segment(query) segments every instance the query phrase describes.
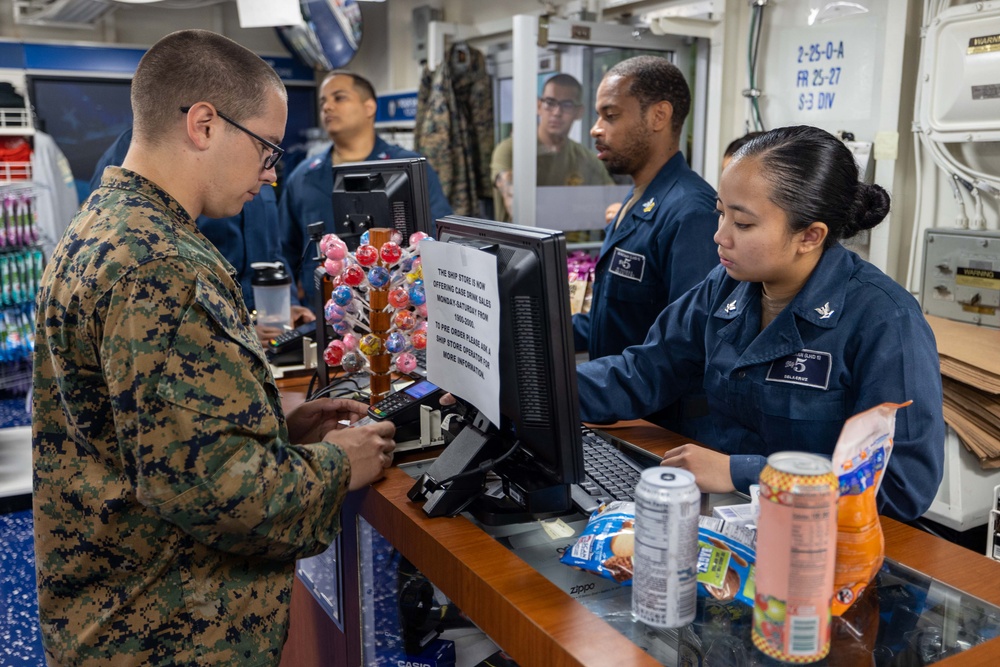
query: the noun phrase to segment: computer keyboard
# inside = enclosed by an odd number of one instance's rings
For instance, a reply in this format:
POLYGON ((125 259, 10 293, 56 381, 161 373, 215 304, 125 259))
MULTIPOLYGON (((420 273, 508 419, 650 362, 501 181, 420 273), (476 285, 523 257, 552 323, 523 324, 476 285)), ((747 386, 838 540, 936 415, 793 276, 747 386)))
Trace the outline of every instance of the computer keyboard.
POLYGON ((581 426, 584 458, 585 481, 571 487, 572 502, 576 508, 587 515, 601 504, 613 500, 634 501, 633 493, 643 469, 658 464, 655 456, 651 454, 647 465, 642 465, 629 457, 621 451, 610 441, 600 434, 585 426, 581 426))
POLYGON ((427 370, 426 348, 422 349, 414 349, 411 351, 417 361, 417 366, 413 373, 426 378, 427 370))

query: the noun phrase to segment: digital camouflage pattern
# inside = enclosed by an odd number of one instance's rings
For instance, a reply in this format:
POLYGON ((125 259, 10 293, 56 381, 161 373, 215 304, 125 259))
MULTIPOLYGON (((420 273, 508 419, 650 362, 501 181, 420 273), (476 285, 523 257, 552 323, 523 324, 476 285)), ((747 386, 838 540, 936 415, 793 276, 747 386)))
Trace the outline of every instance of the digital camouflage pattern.
POLYGON ((33 402, 34 518, 42 637, 49 665, 277 665, 286 634, 294 559, 322 552, 339 531, 338 511, 347 490, 351 470, 345 453, 330 444, 290 445, 277 389, 253 328, 233 270, 174 199, 151 182, 127 170, 111 166, 58 245, 39 291, 33 402))
POLYGON ((441 185, 455 214, 464 215, 479 215, 479 199, 490 199, 493 195, 489 171, 494 142, 492 84, 482 52, 468 46, 456 44, 452 46, 448 56, 435 71, 424 68, 419 89, 414 131, 414 149, 426 157, 440 178, 441 185))

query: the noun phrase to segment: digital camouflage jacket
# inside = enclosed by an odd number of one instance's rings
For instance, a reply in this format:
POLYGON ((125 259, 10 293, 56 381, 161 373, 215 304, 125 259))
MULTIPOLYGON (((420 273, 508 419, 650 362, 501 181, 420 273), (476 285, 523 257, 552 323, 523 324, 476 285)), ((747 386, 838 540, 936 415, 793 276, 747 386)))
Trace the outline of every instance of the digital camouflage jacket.
POLYGON ((39 290, 33 404, 35 542, 42 635, 49 665, 276 665, 285 639, 294 560, 323 551, 339 530, 338 512, 351 475, 346 454, 330 444, 291 445, 275 384, 229 265, 201 233, 176 200, 148 180, 121 168, 108 168, 99 189, 85 203, 57 247, 39 290))

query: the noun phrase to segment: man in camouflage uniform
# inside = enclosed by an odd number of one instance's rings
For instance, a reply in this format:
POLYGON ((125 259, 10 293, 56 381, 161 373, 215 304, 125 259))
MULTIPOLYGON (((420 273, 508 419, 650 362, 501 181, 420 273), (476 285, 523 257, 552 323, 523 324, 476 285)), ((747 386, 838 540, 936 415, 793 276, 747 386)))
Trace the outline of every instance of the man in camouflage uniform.
POLYGON ((195 218, 233 216, 267 183, 272 182, 287 113, 285 90, 275 72, 253 53, 217 34, 192 30, 165 36, 143 56, 131 85, 136 134, 122 167, 111 167, 58 244, 39 291, 33 405, 35 543, 43 643, 49 665, 277 665, 286 633, 294 559, 322 552, 339 531, 338 512, 346 492, 376 480, 391 460, 393 428, 389 423, 334 431, 339 419, 361 416, 366 406, 351 401, 312 401, 284 417, 278 392, 230 265, 195 227, 195 218))

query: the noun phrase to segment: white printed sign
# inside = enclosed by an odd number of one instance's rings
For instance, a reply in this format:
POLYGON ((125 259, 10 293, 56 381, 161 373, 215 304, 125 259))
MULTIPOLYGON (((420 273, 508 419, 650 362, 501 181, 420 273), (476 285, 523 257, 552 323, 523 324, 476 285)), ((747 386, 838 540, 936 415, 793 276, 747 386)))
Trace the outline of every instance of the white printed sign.
POLYGON ((495 425, 500 424, 500 383, 499 374, 500 308, 496 256, 461 244, 422 241, 420 248, 428 313, 427 348, 428 380, 474 405, 495 425))
POLYGON ((768 114, 770 123, 787 124, 785 119, 822 125, 825 119, 868 119, 872 112, 877 59, 875 47, 877 43, 874 24, 856 22, 848 25, 838 24, 781 30, 778 35, 779 54, 776 71, 784 75, 778 80, 766 72, 763 83, 768 103, 778 115, 768 114))

